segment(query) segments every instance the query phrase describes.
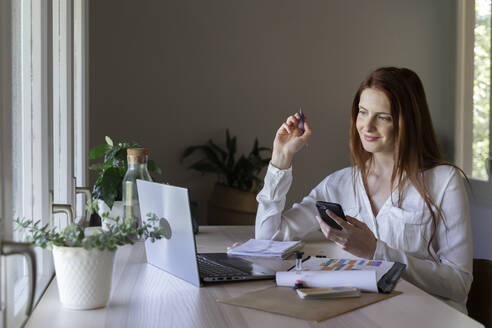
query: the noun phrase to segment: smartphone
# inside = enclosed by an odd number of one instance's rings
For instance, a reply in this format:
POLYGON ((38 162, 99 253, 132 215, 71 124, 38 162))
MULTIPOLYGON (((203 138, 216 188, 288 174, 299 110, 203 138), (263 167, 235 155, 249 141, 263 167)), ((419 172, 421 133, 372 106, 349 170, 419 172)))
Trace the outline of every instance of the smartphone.
POLYGON ((341 218, 347 221, 344 213, 342 208, 340 204, 322 201, 317 201, 316 206, 319 212, 321 218, 331 227, 342 231, 342 227, 333 220, 326 212, 327 208, 331 211, 336 215, 341 218))

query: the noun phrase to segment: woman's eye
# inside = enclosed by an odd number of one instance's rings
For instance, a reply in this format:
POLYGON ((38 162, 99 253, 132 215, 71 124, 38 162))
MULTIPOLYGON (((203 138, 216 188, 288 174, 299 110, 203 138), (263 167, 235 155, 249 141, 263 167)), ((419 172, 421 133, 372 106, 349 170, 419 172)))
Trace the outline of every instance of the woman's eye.
POLYGON ((359 111, 359 115, 365 115, 368 114, 364 111, 359 111))
POLYGON ((391 121, 391 117, 387 116, 379 116, 379 119, 385 121, 391 121))

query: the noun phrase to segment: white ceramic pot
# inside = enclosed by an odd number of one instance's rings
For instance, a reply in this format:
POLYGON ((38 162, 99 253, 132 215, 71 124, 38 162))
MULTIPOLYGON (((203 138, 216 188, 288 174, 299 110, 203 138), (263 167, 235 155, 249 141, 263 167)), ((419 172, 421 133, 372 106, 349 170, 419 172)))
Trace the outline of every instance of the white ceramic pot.
POLYGON ((110 209, 108 205, 102 200, 98 199, 98 214, 101 218, 101 221, 102 229, 106 231, 108 230, 106 225, 109 224, 113 224, 116 222, 110 218, 115 218, 119 217, 120 218, 120 222, 123 222, 123 202, 121 201, 115 201, 112 208, 110 209), (107 219, 103 218, 103 213, 109 213, 109 218, 107 219))
POLYGON ((106 306, 110 294, 114 257, 115 251, 100 251, 96 249, 88 250, 81 247, 65 247, 53 246, 53 253, 60 301, 65 308, 76 310, 85 310, 98 308, 106 306))

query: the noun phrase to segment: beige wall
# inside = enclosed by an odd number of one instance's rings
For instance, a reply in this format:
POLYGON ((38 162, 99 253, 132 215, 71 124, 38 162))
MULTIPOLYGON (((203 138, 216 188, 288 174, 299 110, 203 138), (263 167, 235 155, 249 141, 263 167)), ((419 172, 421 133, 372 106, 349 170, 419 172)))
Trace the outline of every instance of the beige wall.
POLYGON ((287 202, 297 201, 328 174, 349 164, 348 138, 349 110, 357 85, 371 70, 384 65, 404 66, 415 70, 423 79, 437 132, 449 159, 453 156, 456 12, 454 0, 305 1, 293 0, 209 0, 90 1, 90 146, 98 145, 107 134, 115 140, 135 140, 146 146, 163 170, 162 180, 189 188, 192 200, 200 201, 201 219, 204 223, 207 202, 215 177, 201 175, 186 169, 178 160, 185 146, 202 143, 211 138, 222 144, 226 127, 237 137, 242 151, 248 153, 256 136, 261 144, 270 146, 276 130, 285 118, 301 106, 308 116, 314 131, 308 148, 299 153, 294 163, 294 182, 287 202))

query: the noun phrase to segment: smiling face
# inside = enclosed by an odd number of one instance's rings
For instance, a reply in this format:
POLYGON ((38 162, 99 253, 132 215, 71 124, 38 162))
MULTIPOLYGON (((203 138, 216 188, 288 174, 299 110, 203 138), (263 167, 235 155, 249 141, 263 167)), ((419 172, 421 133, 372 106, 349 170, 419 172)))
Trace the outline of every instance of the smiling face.
POLYGON ((359 110, 356 121, 356 126, 363 148, 368 152, 373 153, 394 153, 395 149, 394 132, 390 101, 384 93, 374 88, 365 88, 361 94, 359 104, 359 110))

